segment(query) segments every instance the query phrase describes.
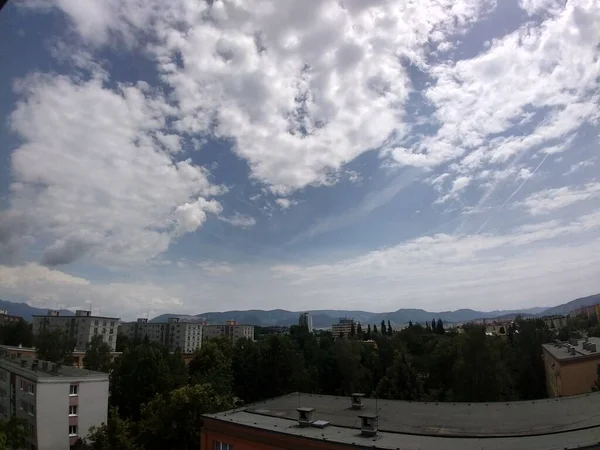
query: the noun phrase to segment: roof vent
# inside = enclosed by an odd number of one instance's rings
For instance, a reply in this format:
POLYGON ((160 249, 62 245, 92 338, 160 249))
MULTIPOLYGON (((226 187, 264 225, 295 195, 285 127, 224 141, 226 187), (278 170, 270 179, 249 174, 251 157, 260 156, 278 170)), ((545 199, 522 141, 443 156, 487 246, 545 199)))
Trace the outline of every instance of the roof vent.
POLYGON ((574 346, 577 346, 578 344, 578 339, 576 338, 571 338, 570 340, 569 338, 569 343, 574 346))
POLYGON ((588 347, 588 351, 592 352, 596 352, 596 344, 594 343, 590 343, 588 347))
POLYGON ((300 427, 309 427, 313 421, 313 416, 315 409, 316 408, 302 407, 298 407, 297 410, 299 414, 298 417, 298 422, 300 427))
POLYGON ((351 405, 352 409, 362 409, 364 406, 362 400, 365 395, 364 393, 352 393, 351 396, 351 405))
POLYGON ((329 425, 329 423, 328 421, 320 420, 316 420, 311 423, 311 426, 314 427, 322 429, 329 425))
POLYGON ((369 437, 373 437, 377 434, 378 426, 378 415, 370 414, 358 415, 362 422, 361 427, 361 435, 369 437))

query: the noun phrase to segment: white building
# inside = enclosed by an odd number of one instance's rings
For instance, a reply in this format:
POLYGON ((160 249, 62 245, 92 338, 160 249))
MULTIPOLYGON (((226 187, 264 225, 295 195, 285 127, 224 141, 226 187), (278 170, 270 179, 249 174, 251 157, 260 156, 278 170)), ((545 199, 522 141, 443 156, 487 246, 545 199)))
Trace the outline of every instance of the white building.
POLYGON ((0 420, 8 421, 12 416, 26 420, 28 433, 25 450, 68 450, 78 439, 86 436, 93 425, 97 427, 107 420, 109 387, 109 374, 70 367, 30 358, 23 359, 0 357, 0 420))
POLYGON ((311 332, 313 331, 313 326, 311 313, 309 312, 304 312, 300 314, 299 319, 299 325, 307 327, 308 331, 311 332))
POLYGON ((191 353, 195 350, 200 348, 202 343, 203 327, 201 324, 190 322, 182 322, 177 318, 169 318, 167 322, 151 323, 145 318, 138 318, 136 322, 122 323, 118 331, 133 339, 142 339, 146 338, 151 342, 155 342, 166 346, 173 351, 179 348, 183 353, 191 353))
POLYGON ((33 316, 33 334, 37 335, 44 330, 61 330, 76 341, 76 350, 86 350, 87 345, 95 335, 101 335, 103 339, 110 347, 112 352, 116 350, 116 344, 117 332, 120 320, 119 318, 111 317, 92 316, 90 311, 81 310, 77 310, 75 316, 61 316, 59 311, 49 310, 47 315, 37 315, 33 316))
POLYGON ((225 336, 234 342, 238 339, 243 338, 254 340, 254 326, 250 325, 239 325, 235 320, 231 320, 222 325, 204 325, 203 330, 203 338, 208 339, 215 338, 221 336, 225 336))
POLYGON ((354 327, 356 332, 356 322, 352 319, 345 318, 341 318, 338 323, 332 325, 332 333, 334 337, 346 337, 350 336, 352 328, 354 327))

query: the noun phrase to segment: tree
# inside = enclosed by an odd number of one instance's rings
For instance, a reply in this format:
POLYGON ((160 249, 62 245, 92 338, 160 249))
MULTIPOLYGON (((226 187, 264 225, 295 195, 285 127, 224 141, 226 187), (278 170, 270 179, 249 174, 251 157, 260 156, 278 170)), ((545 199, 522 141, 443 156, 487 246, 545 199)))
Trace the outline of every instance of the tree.
POLYGON ((72 356, 75 346, 75 340, 71 338, 64 332, 60 330, 44 330, 38 334, 35 340, 36 352, 37 356, 39 359, 62 364, 72 364, 72 356))
POLYGON ((110 347, 103 339, 101 335, 95 335, 87 345, 87 347, 84 359, 84 368, 91 370, 109 373, 111 362, 111 351, 110 347))
POLYGON ((592 391, 595 392, 600 391, 600 363, 597 367, 597 378, 592 387, 592 391))
POLYGON ((232 359, 226 354, 215 340, 206 340, 200 349, 195 351, 192 359, 188 365, 188 369, 192 383, 209 384, 221 395, 230 395, 232 388, 232 359))
POLYGON ((173 373, 174 364, 167 349, 157 344, 141 344, 134 347, 129 348, 114 362, 110 377, 110 404, 116 408, 120 417, 126 419, 139 420, 141 406, 149 401, 157 394, 163 394, 182 385, 181 375, 173 373))
POLYGON ((431 324, 431 329, 432 331, 436 331, 436 320, 434 319, 432 319, 431 324))
POLYGON ((445 330, 444 329, 443 323, 441 319, 438 319, 436 323, 435 329, 436 333, 440 334, 444 334, 445 330))
POLYGON ((233 393, 245 403, 253 402, 262 399, 261 369, 260 365, 261 359, 261 350, 259 344, 248 339, 239 339, 235 342, 231 366, 232 374, 233 393))
POLYGON ((222 396, 209 384, 197 384, 192 386, 187 386, 157 396, 143 407, 140 421, 138 425, 139 430, 138 441, 141 447, 146 450, 161 450, 169 448, 185 450, 197 449, 201 447, 200 442, 200 432, 201 414, 212 413, 232 408, 234 403, 230 396, 222 396))
POLYGON ((350 333, 350 337, 354 338, 356 334, 355 324, 353 322, 351 325, 350 333))
POLYGON ((375 325, 373 325, 373 334, 376 335, 378 334, 377 326, 375 325))
POLYGON ((367 331, 365 337, 366 340, 370 340, 371 338, 371 326, 372 325, 368 324, 367 331))
POLYGON ((413 327, 413 325, 412 321, 409 320, 408 326, 409 328, 413 327))
POLYGON ((387 332, 389 336, 392 336, 393 334, 393 330, 389 319, 388 318, 387 325, 388 325, 387 328, 387 332))
POLYGON ((21 345, 24 347, 32 347, 34 342, 34 338, 31 325, 27 323, 22 319, 20 320, 0 326, 0 342, 5 345, 16 346, 21 345))
POLYGON ((111 450, 115 449, 126 450, 142 450, 137 445, 135 441, 135 435, 132 423, 119 417, 115 408, 110 410, 107 422, 98 427, 92 427, 87 436, 83 439, 79 439, 76 444, 71 448, 74 450, 111 450))
POLYGON ((382 398, 405 400, 416 400, 420 399, 423 392, 422 382, 419 377, 416 371, 408 361, 407 352, 400 350, 395 350, 392 366, 387 369, 386 373, 377 386, 377 395, 382 398))
POLYGON ((360 323, 358 323, 356 332, 359 338, 359 339, 363 339, 363 332, 362 327, 360 323))
POLYGON ((382 335, 386 335, 387 333, 385 322, 385 320, 382 320, 381 323, 381 333, 382 335))
POLYGON ((24 419, 15 417, 11 417, 8 421, 0 421, 0 450, 13 449, 21 449, 26 447, 26 438, 30 435, 27 428, 28 422, 24 419))

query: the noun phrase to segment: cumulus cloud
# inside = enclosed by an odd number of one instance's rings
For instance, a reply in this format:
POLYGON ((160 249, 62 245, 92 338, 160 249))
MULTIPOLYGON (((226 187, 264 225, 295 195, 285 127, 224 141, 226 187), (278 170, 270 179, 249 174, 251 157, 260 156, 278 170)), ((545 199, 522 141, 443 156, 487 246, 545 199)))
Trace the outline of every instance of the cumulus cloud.
POLYGON ((141 82, 134 85, 119 84, 115 89, 107 88, 104 78, 93 76, 86 80, 71 78, 66 76, 34 74, 16 85, 21 98, 10 118, 10 127, 22 138, 22 144, 14 150, 11 159, 14 182, 11 186, 10 214, 29 225, 38 235, 47 237, 51 242, 44 255, 43 262, 50 265, 64 264, 86 254, 105 261, 145 261, 165 251, 174 235, 196 230, 206 219, 206 211, 218 215, 220 208, 218 201, 205 199, 225 192, 224 188, 211 184, 206 170, 188 160, 172 159, 171 150, 163 148, 157 141, 165 140, 168 118, 174 111, 160 92, 141 82))
POLYGON ((278 198, 274 201, 283 209, 288 209, 293 205, 297 204, 297 201, 292 200, 288 198, 278 198))
POLYGON ((546 214, 571 205, 580 202, 590 199, 600 197, 600 183, 589 183, 579 188, 566 186, 554 189, 547 189, 536 193, 529 196, 521 202, 516 205, 524 208, 528 210, 530 214, 535 215, 546 214))
POLYGON ((256 220, 252 217, 243 215, 237 212, 230 217, 220 217, 220 221, 221 220, 230 224, 235 227, 248 228, 253 226, 256 224, 256 220))

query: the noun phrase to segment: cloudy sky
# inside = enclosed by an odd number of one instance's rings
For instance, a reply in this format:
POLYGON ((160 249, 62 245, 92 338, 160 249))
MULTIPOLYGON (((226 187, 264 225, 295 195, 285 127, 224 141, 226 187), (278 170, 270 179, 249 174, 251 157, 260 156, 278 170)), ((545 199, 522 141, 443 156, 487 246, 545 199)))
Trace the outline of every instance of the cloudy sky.
POLYGON ((600 291, 600 4, 597 0, 337 0, 171 0, 13 0, 0 14, 0 298, 45 307, 84 307, 129 319, 135 316, 248 308, 394 310, 406 306, 436 311, 460 308, 499 309, 552 305, 600 291))

